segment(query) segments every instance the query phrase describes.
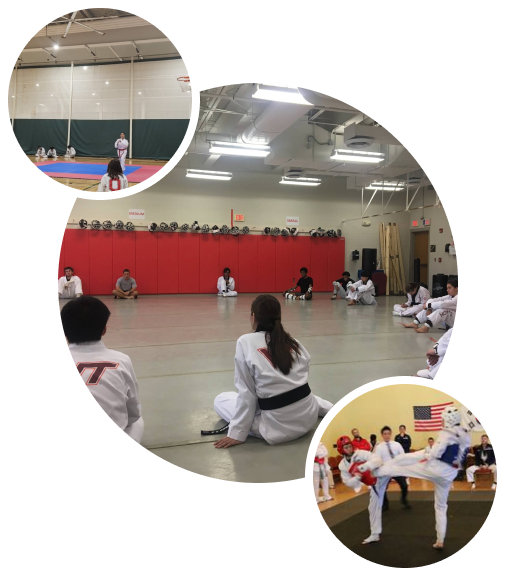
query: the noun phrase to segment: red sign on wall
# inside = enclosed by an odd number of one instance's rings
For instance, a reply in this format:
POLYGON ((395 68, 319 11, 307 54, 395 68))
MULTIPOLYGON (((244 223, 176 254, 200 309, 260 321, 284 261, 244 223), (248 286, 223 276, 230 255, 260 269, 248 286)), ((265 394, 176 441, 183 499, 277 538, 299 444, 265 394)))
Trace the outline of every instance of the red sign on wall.
POLYGON ((241 222, 245 221, 245 216, 243 215, 236 214, 235 217, 235 221, 237 222, 241 222))

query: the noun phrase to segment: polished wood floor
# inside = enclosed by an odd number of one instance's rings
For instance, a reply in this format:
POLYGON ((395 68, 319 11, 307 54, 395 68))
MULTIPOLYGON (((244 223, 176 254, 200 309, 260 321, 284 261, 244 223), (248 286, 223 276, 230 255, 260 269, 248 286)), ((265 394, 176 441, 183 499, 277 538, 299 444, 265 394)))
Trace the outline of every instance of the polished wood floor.
MULTIPOLYGON (((323 511, 331 508, 365 493, 366 493, 364 488, 357 494, 352 490, 347 487, 341 482, 337 481, 334 488, 330 488, 329 492, 334 499, 326 502, 318 503, 319 510, 323 511)), ((433 486, 431 482, 414 478, 409 479, 409 489, 413 491, 433 491, 433 486)), ((454 481, 452 490, 460 492, 471 491, 471 484, 465 481, 454 481)), ((490 491, 491 483, 486 481, 481 482, 477 481, 476 491, 490 491)), ((388 492, 400 492, 399 486, 396 482, 392 481, 388 488, 388 492)))
MULTIPOLYGON (((71 188, 83 191, 88 191, 90 192, 97 191, 100 180, 80 179, 76 177, 72 178, 56 178, 52 177, 48 174, 53 180, 61 183, 71 188)), ((126 159, 126 165, 148 165, 163 166, 168 162, 165 160, 133 159, 126 159)), ((107 163, 113 158, 93 157, 78 157, 75 160, 81 163, 107 163)), ((65 159, 63 156, 58 157, 58 161, 65 161, 72 162, 72 160, 65 159)), ((36 160, 34 156, 28 156, 28 157, 32 163, 36 163, 36 160)), ((129 182, 129 187, 134 187, 137 183, 133 182, 129 182)), ((45 162, 50 162, 53 160, 48 160, 45 162)))

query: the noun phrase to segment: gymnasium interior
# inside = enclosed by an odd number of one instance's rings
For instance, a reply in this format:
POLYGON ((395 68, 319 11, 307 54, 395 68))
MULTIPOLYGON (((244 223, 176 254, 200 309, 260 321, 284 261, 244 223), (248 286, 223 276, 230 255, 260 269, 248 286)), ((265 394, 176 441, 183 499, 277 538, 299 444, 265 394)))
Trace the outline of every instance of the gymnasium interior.
POLYGON ((50 22, 29 41, 15 62, 9 86, 9 111, 12 128, 22 150, 36 167, 54 180, 80 191, 95 191, 110 159, 118 156, 113 144, 123 131, 129 143, 125 174, 131 186, 143 182, 160 170, 178 149, 186 133, 191 113, 191 84, 185 64, 176 47, 158 28, 134 14, 114 9, 93 8, 69 13, 50 22), (36 159, 35 155, 39 146, 56 149, 59 158, 36 159), (76 150, 76 158, 64 158, 69 144, 76 150))
POLYGON ((144 191, 126 198, 100 201, 77 199, 63 234, 58 276, 69 265, 82 280, 84 293, 99 296, 112 311, 104 344, 130 355, 138 378, 145 425, 143 445, 161 458, 193 472, 220 479, 247 482, 285 481, 302 477, 311 434, 285 444, 271 446, 256 438, 227 450, 214 450, 215 437, 201 437, 200 430, 223 426, 213 409, 213 399, 221 392, 234 389, 234 357, 237 338, 251 330, 249 320, 251 303, 258 293, 272 293, 280 299, 285 329, 302 343, 311 355, 310 386, 315 394, 334 403, 350 391, 373 380, 393 376, 410 376, 426 366, 426 353, 445 332, 437 327, 422 335, 404 328, 399 318, 391 315, 394 304, 406 302, 404 283, 412 280, 443 289, 447 276, 457 273, 456 250, 442 201, 429 177, 401 142, 369 116, 346 103, 311 90, 296 89, 303 102, 278 100, 293 96, 293 90, 276 90, 253 83, 207 89, 201 93, 199 118, 193 141, 177 166, 168 175, 144 191), (366 264, 378 279, 376 305, 347 307, 345 299, 332 300, 333 282, 348 270, 355 282, 366 264), (282 292, 291 287, 304 265, 314 280, 314 298, 309 301, 283 299, 282 292), (129 268, 141 294, 136 301, 114 300, 111 293, 124 268, 129 268), (236 298, 217 298, 217 279, 228 266, 239 294, 236 298), (116 226, 116 222, 133 224, 132 231, 116 226))

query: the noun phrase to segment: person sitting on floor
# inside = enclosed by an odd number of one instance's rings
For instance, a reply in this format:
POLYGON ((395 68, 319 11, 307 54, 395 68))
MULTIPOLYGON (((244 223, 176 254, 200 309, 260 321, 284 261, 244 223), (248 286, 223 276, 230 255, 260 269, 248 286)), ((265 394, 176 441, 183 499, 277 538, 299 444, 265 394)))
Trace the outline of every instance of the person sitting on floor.
POLYGON ((35 157, 37 160, 42 159, 46 159, 47 157, 45 150, 42 146, 39 146, 36 152, 35 157))
POLYGON ((70 145, 68 145, 67 148, 66 155, 65 153, 65 158, 73 158, 76 156, 76 152, 74 148, 70 145))
POLYGON ((230 275, 230 268, 226 267, 223 271, 223 276, 219 277, 217 284, 218 296, 227 297, 234 297, 238 294, 235 290, 235 281, 230 275))
POLYGON ((371 279, 371 273, 367 271, 362 271, 361 279, 355 283, 348 285, 347 301, 349 300, 348 306, 355 305, 359 303, 367 305, 376 305, 377 303, 374 297, 375 295, 375 287, 371 279))
POLYGON ((113 291, 114 298, 125 299, 136 299, 138 296, 138 288, 135 280, 130 275, 130 269, 124 269, 122 277, 118 278, 115 289, 113 291))
POLYGON ((285 291, 283 294, 286 299, 303 300, 312 300, 313 279, 308 276, 308 270, 306 267, 302 267, 300 270, 301 277, 295 284, 295 278, 293 278, 293 287, 285 291), (300 294, 295 293, 298 286, 300 289, 300 294))
MULTIPOLYGON (((235 358, 235 386, 238 392, 224 392, 215 397, 214 408, 219 417, 229 424, 218 432, 227 431, 227 436, 215 443, 215 448, 228 448, 245 442, 249 436, 262 438, 271 445, 287 442, 303 436, 315 427, 319 417, 324 417, 331 408, 333 404, 314 395, 309 386, 309 373, 310 355, 300 342, 291 337, 284 329, 281 322, 281 308, 279 300, 271 295, 260 295, 252 302, 250 318, 252 333, 241 336, 237 342, 235 358)), ((201 431, 207 435, 216 431, 201 431)))
POLYGON ((405 288, 407 295, 407 302, 403 304, 396 304, 392 313, 393 316, 413 316, 424 309, 423 307, 430 298, 430 293, 426 288, 417 283, 412 282, 407 284, 405 288))
POLYGON ((429 379, 434 379, 441 365, 449 345, 452 334, 452 329, 451 327, 427 353, 427 368, 418 371, 416 376, 429 379))
POLYGON ((354 280, 350 278, 350 273, 345 270, 342 274, 342 278, 333 282, 334 289, 332 299, 333 300, 337 299, 338 294, 342 299, 346 299, 348 292, 348 287, 347 289, 348 284, 354 284, 354 280))
POLYGON ((51 146, 48 151, 47 154, 47 158, 50 158, 57 159, 58 157, 56 149, 52 146, 51 146))
POLYGON ((74 274, 73 267, 67 266, 64 270, 64 275, 58 281, 58 291, 59 299, 71 299, 81 297, 83 294, 82 283, 80 278, 74 274))

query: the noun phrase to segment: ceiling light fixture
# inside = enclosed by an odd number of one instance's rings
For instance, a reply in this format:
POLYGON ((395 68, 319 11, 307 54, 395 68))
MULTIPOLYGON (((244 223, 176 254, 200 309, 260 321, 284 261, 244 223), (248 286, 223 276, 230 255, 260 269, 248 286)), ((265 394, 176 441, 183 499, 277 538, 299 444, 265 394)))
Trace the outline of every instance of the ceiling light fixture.
POLYGON ((271 147, 266 145, 252 144, 244 144, 229 142, 225 142, 211 141, 210 144, 209 152, 213 154, 220 154, 237 156, 258 157, 265 157, 271 152, 271 147))
POLYGON ((364 189, 370 190, 389 191, 400 191, 404 189, 404 182, 393 182, 386 181, 382 182, 373 182, 368 186, 364 189))
POLYGON ((385 160, 385 155, 382 153, 359 151, 350 150, 344 149, 334 149, 329 159, 337 160, 343 162, 372 163, 377 163, 381 162, 385 160))
POLYGON ((203 179, 220 180, 230 180, 232 177, 232 173, 228 172, 211 171, 203 170, 187 169, 186 177, 203 179))
POLYGON ((311 106, 312 104, 305 99, 300 93, 297 88, 283 87, 271 86, 260 84, 255 84, 252 96, 254 98, 279 102, 295 104, 307 105, 311 106))
POLYGON ((53 47, 53 49, 57 49, 56 50, 59 48, 58 44, 54 44, 53 47))
POLYGON ((294 178, 282 177, 280 184, 296 185, 309 186, 317 186, 321 184, 321 179, 315 178, 302 177, 294 178))
POLYGON ((84 70, 88 70, 86 69, 89 67, 85 66, 83 68, 84 70))

